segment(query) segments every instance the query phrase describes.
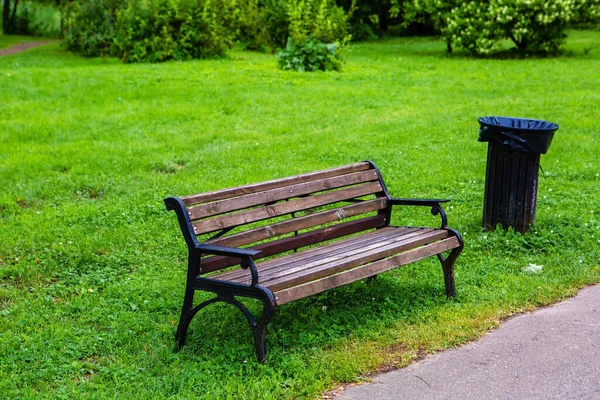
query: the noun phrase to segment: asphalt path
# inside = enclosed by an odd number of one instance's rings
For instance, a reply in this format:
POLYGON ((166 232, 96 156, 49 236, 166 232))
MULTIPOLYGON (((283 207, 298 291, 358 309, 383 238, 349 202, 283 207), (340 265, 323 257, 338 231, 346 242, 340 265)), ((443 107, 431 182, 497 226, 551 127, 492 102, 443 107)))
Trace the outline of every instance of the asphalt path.
POLYGON ((437 353, 405 368, 375 376, 370 383, 347 388, 336 396, 336 400, 359 399, 374 399, 378 400, 395 399, 478 399, 585 399, 600 400, 600 285, 584 288, 577 296, 568 300, 534 312, 517 316, 506 321, 497 329, 485 335, 482 339, 459 348, 437 353))

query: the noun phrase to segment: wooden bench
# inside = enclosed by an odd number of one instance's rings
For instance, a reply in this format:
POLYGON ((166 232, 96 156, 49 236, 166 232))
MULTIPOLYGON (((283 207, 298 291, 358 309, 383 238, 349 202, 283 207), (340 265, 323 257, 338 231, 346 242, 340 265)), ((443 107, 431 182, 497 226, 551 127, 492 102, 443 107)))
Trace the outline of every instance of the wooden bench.
POLYGON ((447 296, 455 296, 454 264, 464 245, 459 233, 447 227, 447 218, 440 204, 449 200, 398 199, 389 196, 378 168, 372 162, 362 162, 337 168, 223 190, 182 197, 165 198, 166 209, 175 211, 188 248, 188 268, 185 295, 176 337, 179 347, 183 346, 190 321, 198 311, 208 305, 219 301, 229 303, 240 309, 251 325, 258 361, 264 362, 266 355, 266 332, 269 321, 277 307, 289 302, 357 281, 436 254, 442 264, 447 296), (397 227, 390 224, 393 206, 423 206, 431 208, 431 214, 441 216, 441 228, 397 227), (260 299, 263 306, 262 315, 257 319, 236 297, 260 299), (212 292, 217 296, 194 307, 193 299, 196 290, 212 292))

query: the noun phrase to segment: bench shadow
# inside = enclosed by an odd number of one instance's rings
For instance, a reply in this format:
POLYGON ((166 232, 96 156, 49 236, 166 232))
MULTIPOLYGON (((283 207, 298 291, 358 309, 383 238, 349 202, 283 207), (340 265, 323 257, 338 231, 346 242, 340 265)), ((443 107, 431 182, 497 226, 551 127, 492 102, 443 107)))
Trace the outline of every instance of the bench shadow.
MULTIPOLYGON (((310 348, 325 349, 351 337, 361 337, 371 330, 390 327, 400 322, 418 321, 424 312, 436 307, 443 307, 449 302, 445 295, 441 269, 425 268, 433 271, 424 279, 415 280, 397 276, 393 273, 379 276, 372 282, 360 281, 281 306, 270 323, 267 336, 267 349, 269 357, 267 363, 276 363, 284 353, 298 353, 310 348)), ((191 323, 184 351, 211 362, 223 364, 256 361, 252 333, 247 321, 241 313, 231 305, 216 303, 200 311, 191 323)), ((260 315, 260 304, 253 300, 238 298, 256 315, 260 315)))

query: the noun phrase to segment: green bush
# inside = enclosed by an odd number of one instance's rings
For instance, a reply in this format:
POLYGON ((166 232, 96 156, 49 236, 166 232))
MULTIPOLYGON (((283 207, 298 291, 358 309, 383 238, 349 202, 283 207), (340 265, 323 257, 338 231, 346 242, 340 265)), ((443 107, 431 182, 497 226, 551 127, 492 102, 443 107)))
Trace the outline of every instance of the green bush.
POLYGON ((224 54, 232 45, 235 33, 225 28, 229 18, 233 17, 229 12, 227 0, 214 1, 206 0, 130 0, 125 8, 117 11, 117 31, 115 39, 115 45, 121 58, 125 62, 158 62, 170 60, 183 60, 216 56, 224 54))
POLYGON ((465 1, 413 0, 413 5, 417 13, 431 15, 449 46, 457 46, 477 55, 488 55, 497 51, 502 40, 507 39, 512 41, 519 52, 552 53, 558 52, 566 36, 563 31, 570 23, 597 21, 600 17, 600 0, 555 0, 551 1, 541 0, 475 0, 465 1))
POLYGON ((348 21, 349 15, 332 0, 288 0, 287 9, 289 20, 289 35, 294 40, 298 42, 306 41, 309 37, 313 37, 317 40, 323 43, 343 42, 349 40, 348 31, 348 21))
POLYGON ((110 0, 78 0, 67 6, 65 30, 65 44, 68 49, 90 56, 113 55, 121 57, 124 62, 155 62, 209 57, 222 55, 237 41, 250 48, 285 46, 288 37, 301 46, 313 41, 310 37, 321 43, 344 43, 349 40, 348 21, 350 14, 336 4, 334 0, 130 0, 123 1, 110 0))
POLYGON ((297 42, 290 37, 285 48, 277 54, 278 62, 280 68, 286 70, 292 70, 300 72, 310 72, 319 70, 326 71, 334 70, 339 72, 342 66, 342 62, 339 55, 337 43, 324 44, 314 37, 310 37, 302 41, 297 42))
POLYGON ((327 71, 331 70, 340 71, 342 66, 342 62, 339 55, 338 49, 349 41, 351 37, 348 32, 348 21, 350 14, 330 0, 287 0, 288 36, 286 46, 277 56, 280 69, 308 72, 319 70, 327 71))
POLYGON ((28 21, 28 25, 27 30, 29 34, 37 36, 56 37, 60 36, 60 12, 58 7, 56 7, 56 3, 49 3, 42 1, 26 1, 20 3, 19 9, 19 13, 27 13, 28 21))
POLYGON ((302 43, 313 37, 321 43, 347 42, 350 38, 348 23, 352 10, 347 12, 341 7, 337 6, 334 0, 262 0, 260 14, 273 44, 280 47, 287 46, 287 40, 290 36, 296 43, 302 43))
POLYGON ((117 55, 114 45, 114 38, 116 31, 116 16, 117 10, 123 3, 118 0, 85 0, 83 1, 76 1, 68 3, 63 12, 64 33, 64 46, 69 50, 80 53, 85 56, 94 56, 117 55))
POLYGON ((262 12, 263 8, 261 0, 245 0, 236 2, 234 1, 229 2, 230 12, 233 17, 228 19, 229 26, 227 28, 235 33, 235 40, 243 45, 244 48, 257 50, 266 47, 272 47, 273 43, 268 30, 268 26, 265 22, 262 12))
POLYGON ((289 0, 261 0, 260 5, 260 17, 265 26, 269 39, 273 46, 278 47, 285 47, 287 38, 289 37, 289 18, 287 10, 287 5, 289 0))

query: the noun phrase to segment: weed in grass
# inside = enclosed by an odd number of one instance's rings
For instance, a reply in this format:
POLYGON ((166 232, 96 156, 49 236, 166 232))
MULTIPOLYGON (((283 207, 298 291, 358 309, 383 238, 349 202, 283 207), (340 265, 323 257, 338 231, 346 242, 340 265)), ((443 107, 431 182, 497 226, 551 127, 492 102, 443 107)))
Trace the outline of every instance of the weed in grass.
MULTIPOLYGON (((229 59, 155 65, 123 65, 112 59, 82 59, 65 52, 55 44, 0 59, 0 314, 0 398, 191 398, 312 398, 341 381, 360 381, 361 375, 391 366, 402 367, 424 354, 460 345, 479 336, 509 315, 551 303, 575 293, 579 287, 600 281, 600 204, 598 163, 600 60, 596 51, 583 51, 600 43, 599 32, 571 32, 566 56, 546 59, 491 60, 444 57, 444 43, 427 38, 394 39, 352 45, 344 73, 290 74, 278 70, 269 54, 237 52, 229 59), (439 263, 429 260, 381 275, 370 285, 360 282, 281 307, 269 328, 269 363, 256 364, 250 331, 238 310, 222 305, 202 310, 190 328, 187 346, 175 352, 174 336, 185 283, 186 253, 175 219, 164 208, 162 198, 218 189, 341 165, 366 159, 378 162, 392 195, 400 197, 451 197, 447 210, 450 224, 463 234, 467 246, 456 267, 457 299, 447 302, 439 263), (486 145, 477 142, 479 116, 506 115, 552 120, 561 126, 547 155, 542 158, 536 225, 526 234, 481 230, 486 145), (521 270, 528 264, 543 265, 543 273, 528 275, 521 270)), ((396 223, 419 225, 440 223, 427 210, 398 209, 396 223)))

